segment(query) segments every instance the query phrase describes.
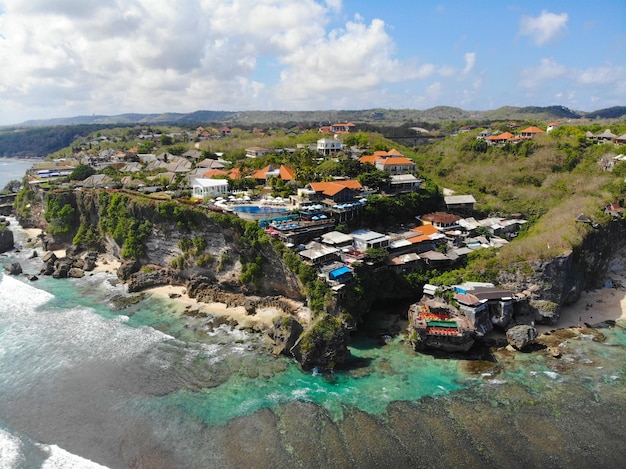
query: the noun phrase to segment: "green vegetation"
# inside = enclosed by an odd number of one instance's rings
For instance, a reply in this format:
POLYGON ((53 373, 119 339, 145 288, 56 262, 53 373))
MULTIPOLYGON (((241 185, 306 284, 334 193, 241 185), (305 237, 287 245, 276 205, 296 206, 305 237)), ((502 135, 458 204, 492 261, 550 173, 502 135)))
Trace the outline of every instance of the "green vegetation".
POLYGON ((152 232, 152 224, 149 220, 138 217, 134 211, 137 203, 128 196, 120 193, 111 193, 103 191, 99 193, 99 228, 101 232, 110 234, 122 248, 121 254, 123 258, 130 259, 137 259, 144 255, 144 249, 143 242, 152 232))
POLYGON ((63 197, 58 194, 48 194, 46 198, 46 209, 44 217, 49 224, 47 230, 52 235, 58 235, 69 234, 76 223, 76 210, 71 204, 63 202, 63 197))
POLYGON ((317 319, 302 335, 299 343, 301 351, 304 353, 311 351, 315 346, 317 344, 331 341, 343 330, 344 326, 341 319, 328 314, 324 314, 317 319))

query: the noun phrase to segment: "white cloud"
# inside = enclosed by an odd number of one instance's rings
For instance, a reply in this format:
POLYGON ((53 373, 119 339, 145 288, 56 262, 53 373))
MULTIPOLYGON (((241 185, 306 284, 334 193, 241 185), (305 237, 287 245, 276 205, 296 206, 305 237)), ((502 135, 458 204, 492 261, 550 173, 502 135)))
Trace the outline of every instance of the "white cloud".
POLYGON ((523 16, 520 21, 519 35, 530 36, 537 45, 543 45, 547 43, 567 28, 568 14, 566 13, 556 14, 543 10, 538 17, 523 16))
POLYGON ((476 60, 476 53, 472 52, 469 52, 464 55, 464 58, 466 63, 465 67, 462 72, 465 76, 467 74, 474 68, 476 60))
MULTIPOLYGON (((0 122, 16 122, 49 108, 47 117, 85 113, 188 111, 199 109, 295 109, 328 107, 340 99, 358 102, 357 97, 373 95, 375 88, 390 84, 453 74, 455 70, 446 65, 420 62, 417 58, 402 60, 396 58, 396 45, 382 19, 366 21, 357 14, 340 28, 329 30, 328 25, 339 18, 343 7, 342 0, 186 0, 184 6, 170 0, 84 0, 78 3, 73 0, 4 0, 0 28, 0 122)), ((466 54, 466 70, 470 62, 466 54)))
POLYGON ((553 58, 542 58, 538 67, 531 67, 524 70, 521 72, 520 86, 529 89, 539 89, 545 82, 566 76, 569 72, 566 66, 557 63, 553 58))

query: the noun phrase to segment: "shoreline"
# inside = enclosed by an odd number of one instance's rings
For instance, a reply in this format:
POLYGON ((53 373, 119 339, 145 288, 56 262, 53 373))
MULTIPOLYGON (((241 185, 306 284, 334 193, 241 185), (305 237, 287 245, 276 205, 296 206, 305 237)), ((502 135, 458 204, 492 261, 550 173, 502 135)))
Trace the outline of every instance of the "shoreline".
MULTIPOLYGON (((577 302, 560 308, 559 320, 556 324, 544 325, 535 325, 539 336, 559 329, 582 328, 606 321, 626 321, 626 269, 610 270, 605 276, 604 283, 605 287, 582 292, 577 302)), ((248 315, 243 306, 231 307, 224 303, 203 303, 189 297, 184 286, 162 285, 148 288, 143 290, 148 294, 172 301, 180 305, 181 314, 195 310, 199 314, 206 314, 229 317, 237 322, 237 328, 265 331, 273 326, 273 320, 284 313, 276 308, 270 307, 259 307, 254 315, 248 315)), ((116 276, 117 271, 121 265, 121 261, 110 254, 99 254, 94 273, 105 273, 116 276)), ((29 238, 35 239, 44 231, 38 228, 21 228, 29 238)), ((53 251, 57 257, 65 257, 66 250, 53 251)))

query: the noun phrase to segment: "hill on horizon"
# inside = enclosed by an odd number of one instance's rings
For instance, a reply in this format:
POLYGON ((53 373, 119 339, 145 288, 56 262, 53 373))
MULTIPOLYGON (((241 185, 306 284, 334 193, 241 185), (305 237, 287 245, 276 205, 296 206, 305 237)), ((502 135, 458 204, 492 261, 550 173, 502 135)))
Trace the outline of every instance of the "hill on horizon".
POLYGON ((188 113, 129 113, 111 116, 103 115, 79 116, 63 118, 32 120, 6 127, 37 127, 71 125, 128 125, 135 124, 158 125, 171 124, 186 125, 212 122, 236 125, 275 124, 306 122, 315 123, 351 121, 361 123, 371 123, 397 125, 411 121, 432 123, 458 121, 468 122, 477 121, 514 120, 531 120, 546 121, 564 119, 614 119, 626 116, 626 106, 619 106, 587 112, 572 110, 564 106, 529 106, 525 107, 505 106, 493 110, 473 111, 450 106, 437 106, 426 110, 406 109, 332 110, 304 111, 222 111, 200 110, 188 113))

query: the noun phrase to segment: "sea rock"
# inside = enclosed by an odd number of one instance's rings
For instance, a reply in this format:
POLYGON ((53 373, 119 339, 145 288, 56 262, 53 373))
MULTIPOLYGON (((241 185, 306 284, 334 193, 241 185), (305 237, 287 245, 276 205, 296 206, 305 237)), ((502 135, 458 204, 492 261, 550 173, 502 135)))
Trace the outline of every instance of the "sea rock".
POLYGON ((117 271, 117 275, 120 280, 126 281, 130 279, 131 275, 139 271, 141 265, 139 261, 133 260, 135 261, 126 261, 121 264, 117 271))
POLYGON ((518 350, 522 349, 528 345, 534 343, 535 339, 537 338, 538 334, 537 330, 533 327, 525 325, 518 325, 511 328, 506 331, 506 335, 508 343, 513 347, 518 350))
POLYGON ((141 271, 131 274, 127 280, 128 290, 130 292, 137 292, 147 288, 162 285, 167 285, 171 283, 174 273, 172 270, 165 268, 160 268, 162 269, 153 270, 146 272, 141 271))
POLYGON ((46 263, 50 262, 55 263, 58 258, 54 252, 50 251, 49 250, 42 258, 42 262, 46 263))
POLYGON ((34 275, 30 275, 27 277, 29 281, 37 281, 39 279, 38 276, 33 274, 34 275))
POLYGON ((276 355, 284 354, 283 355, 291 356, 291 350, 302 333, 303 329, 302 325, 294 318, 290 316, 284 316, 276 319, 273 324, 273 328, 268 333, 269 337, 274 341, 275 345, 273 352, 276 355))
POLYGON ((83 269, 77 267, 73 267, 68 270, 67 276, 71 278, 80 278, 84 277, 85 274, 83 269))
POLYGON ((28 259, 33 259, 38 257, 38 252, 35 248, 30 254, 28 257, 28 259))
POLYGON ((6 270, 9 275, 20 275, 22 272, 22 267, 20 263, 18 262, 11 262, 13 263, 5 264, 4 267, 5 271, 6 270))
POLYGON ((304 370, 309 370, 314 368, 331 369, 347 361, 351 356, 348 348, 349 336, 345 323, 339 318, 326 314, 315 322, 305 331, 301 335, 291 351, 304 370))
POLYGON ((8 251, 14 248, 14 242, 15 244, 13 232, 9 229, 6 228, 6 224, 0 224, 0 253, 8 251))
POLYGON ((69 275, 70 269, 73 269, 74 259, 67 257, 57 259, 54 263, 54 270, 52 273, 52 278, 67 278, 69 275))

